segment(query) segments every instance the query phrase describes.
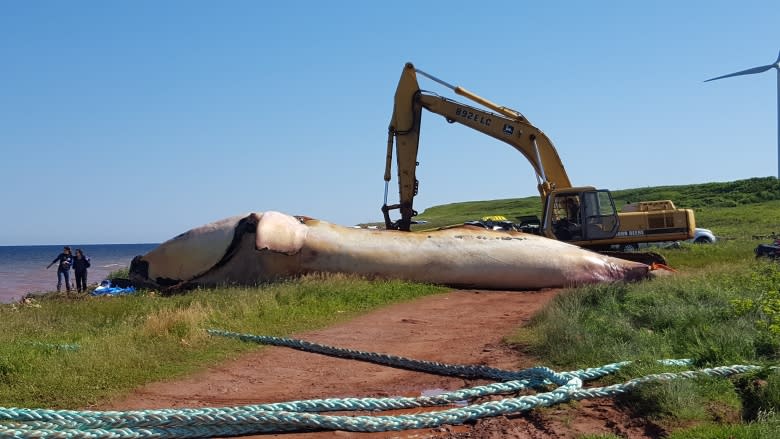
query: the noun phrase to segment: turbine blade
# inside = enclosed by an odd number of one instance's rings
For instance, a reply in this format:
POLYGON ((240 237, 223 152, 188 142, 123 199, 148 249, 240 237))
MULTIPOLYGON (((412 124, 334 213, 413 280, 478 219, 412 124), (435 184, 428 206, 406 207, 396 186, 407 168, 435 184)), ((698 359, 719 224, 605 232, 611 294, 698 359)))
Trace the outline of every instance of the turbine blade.
POLYGON ((775 67, 774 63, 769 65, 761 66, 729 74, 709 79, 703 82, 707 82, 725 78, 744 75, 760 73, 775 67))
POLYGON ((778 55, 777 61, 776 59, 775 65, 778 65, 776 64, 780 63, 780 52, 778 55))

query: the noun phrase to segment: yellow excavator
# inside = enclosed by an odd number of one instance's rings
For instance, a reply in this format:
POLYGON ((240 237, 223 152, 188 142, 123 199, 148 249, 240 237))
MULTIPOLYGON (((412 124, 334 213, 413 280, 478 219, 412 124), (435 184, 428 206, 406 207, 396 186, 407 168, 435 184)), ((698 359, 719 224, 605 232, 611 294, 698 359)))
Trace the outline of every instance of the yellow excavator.
POLYGON ((543 206, 542 217, 538 224, 537 233, 586 248, 601 251, 631 248, 638 249, 640 243, 686 240, 694 236, 695 222, 693 210, 676 208, 671 200, 637 202, 629 204, 618 214, 610 190, 589 187, 573 187, 557 152, 549 138, 517 111, 494 103, 458 86, 451 85, 406 63, 395 94, 393 112, 388 131, 383 212, 386 228, 409 231, 416 213, 413 203, 419 187, 416 172, 422 109, 442 116, 450 123, 459 123, 504 142, 516 149, 526 158, 535 171, 543 206), (417 78, 418 74, 438 83, 492 111, 488 111, 458 102, 420 89, 417 78), (399 193, 399 204, 388 205, 388 188, 391 177, 392 161, 394 148, 397 158, 399 193), (400 210, 400 219, 394 221, 389 217, 392 210, 400 210))

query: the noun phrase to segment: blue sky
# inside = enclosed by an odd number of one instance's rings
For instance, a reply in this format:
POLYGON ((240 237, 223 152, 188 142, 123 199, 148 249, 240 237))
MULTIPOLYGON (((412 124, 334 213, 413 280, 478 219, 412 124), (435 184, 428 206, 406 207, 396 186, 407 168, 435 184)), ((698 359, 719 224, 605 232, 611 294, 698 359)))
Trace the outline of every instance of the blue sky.
MULTIPOLYGON (((522 113, 553 140, 574 184, 613 189, 725 181, 777 175, 776 72, 706 83, 704 79, 774 62, 780 49, 780 3, 776 1, 715 1, 472 2, 261 1, 5 2, 0 6, 0 195, 0 245, 161 242, 195 226, 251 211, 277 210, 346 225, 381 220, 386 133, 396 84, 405 62, 522 113)), ((522 156, 506 145, 429 113, 423 114, 417 210, 450 202, 536 196, 534 171, 522 156)), ((421 79, 422 88, 455 97, 437 84, 421 79)), ((397 201, 396 180, 391 181, 391 202, 397 201)))

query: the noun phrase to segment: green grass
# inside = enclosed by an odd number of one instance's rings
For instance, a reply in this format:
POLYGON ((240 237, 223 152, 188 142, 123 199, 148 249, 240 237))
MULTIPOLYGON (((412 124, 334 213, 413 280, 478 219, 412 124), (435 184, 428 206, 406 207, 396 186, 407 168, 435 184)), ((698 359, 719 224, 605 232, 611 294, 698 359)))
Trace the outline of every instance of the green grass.
MULTIPOLYGON (((525 327, 519 329, 507 339, 558 369, 592 367, 618 361, 631 360, 635 363, 603 381, 609 385, 648 374, 681 369, 660 366, 654 360, 668 358, 691 358, 697 368, 739 364, 780 365, 780 331, 772 331, 767 322, 780 319, 780 310, 767 308, 766 295, 780 287, 780 264, 737 257, 707 267, 693 262, 694 257, 707 258, 710 253, 720 253, 713 247, 712 251, 680 256, 692 269, 683 269, 675 275, 633 284, 604 284, 573 289, 561 294, 525 327), (744 308, 737 305, 746 300, 754 302, 756 306, 744 308)), ((739 424, 742 420, 755 422, 760 412, 780 412, 780 371, 768 370, 728 379, 708 378, 649 384, 616 400, 638 416, 644 416, 671 430, 692 424, 739 424)))
POLYGON ((440 287, 392 281, 369 281, 347 276, 309 277, 287 283, 253 288, 228 288, 194 291, 185 295, 167 297, 140 295, 72 300, 56 297, 35 302, 31 305, 0 305, 0 391, 0 406, 56 408, 75 408, 93 406, 110 397, 120 395, 144 383, 184 375, 258 347, 254 345, 206 335, 205 329, 217 328, 246 333, 286 336, 294 332, 323 327, 384 305, 443 291, 440 287), (76 350, 62 349, 73 345, 79 346, 76 350))
POLYGON ((540 197, 527 197, 520 199, 511 199, 487 201, 478 201, 455 203, 428 208, 415 218, 419 220, 426 220, 427 224, 413 225, 412 230, 419 230, 442 227, 471 220, 475 220, 488 215, 502 215, 510 219, 525 215, 540 215, 542 207, 540 197))
POLYGON ((723 425, 707 424, 695 427, 672 432, 667 439, 700 439, 704 438, 711 439, 773 439, 777 438, 780 431, 780 417, 772 413, 762 415, 757 421, 738 425, 723 425))

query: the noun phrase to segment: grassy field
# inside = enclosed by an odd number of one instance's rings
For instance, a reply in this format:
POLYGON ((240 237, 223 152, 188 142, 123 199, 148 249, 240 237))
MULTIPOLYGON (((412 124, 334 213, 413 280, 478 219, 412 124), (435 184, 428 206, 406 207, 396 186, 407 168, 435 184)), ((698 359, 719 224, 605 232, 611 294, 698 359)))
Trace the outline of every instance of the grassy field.
MULTIPOLYGON (((618 210, 628 202, 669 199, 673 201, 678 208, 694 208, 697 226, 711 229, 719 236, 727 238, 749 238, 754 234, 780 232, 780 181, 772 177, 766 177, 723 183, 645 188, 612 191, 618 210)), ((530 215, 540 215, 542 206, 540 196, 487 201, 476 201, 455 203, 427 208, 415 218, 429 222, 413 226, 414 230, 433 228, 475 220, 487 215, 503 215, 510 219, 530 215)))
MULTIPOLYGON (((634 360, 634 364, 604 382, 614 383, 662 370, 653 360, 665 358, 692 358, 698 367, 735 364, 780 365, 780 265, 754 259, 753 249, 760 241, 752 237, 780 232, 780 183, 775 178, 759 178, 728 183, 636 189, 613 192, 619 204, 631 201, 669 198, 679 206, 695 208, 698 225, 712 229, 720 240, 714 245, 687 245, 659 250, 679 273, 649 282, 592 286, 564 291, 529 325, 507 335, 507 340, 543 359, 544 363, 562 369, 596 366, 621 360, 634 360)), ((346 276, 312 277, 270 286, 195 291, 183 296, 163 297, 146 294, 114 298, 84 298, 76 300, 52 297, 29 304, 0 305, 0 406, 63 408, 88 407, 150 381, 184 375, 257 347, 229 340, 206 337, 203 329, 215 327, 241 332, 284 336, 298 331, 326 326, 383 305, 445 291, 439 287, 398 282, 373 282, 346 276)), ((729 379, 702 379, 647 385, 617 401, 673 431, 672 438, 771 438, 780 430, 780 372, 767 368, 761 372, 729 379)), ((431 222, 424 227, 452 224, 489 215, 519 216, 539 213, 539 197, 525 199, 467 202, 429 208, 419 216, 431 222)))

